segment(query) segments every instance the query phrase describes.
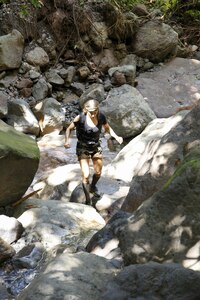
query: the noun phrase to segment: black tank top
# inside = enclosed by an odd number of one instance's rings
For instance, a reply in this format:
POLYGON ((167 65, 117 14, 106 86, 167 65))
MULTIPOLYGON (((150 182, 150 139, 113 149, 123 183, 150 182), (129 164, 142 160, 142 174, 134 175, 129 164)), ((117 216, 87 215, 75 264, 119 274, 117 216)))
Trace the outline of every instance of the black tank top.
POLYGON ((78 141, 79 142, 88 146, 94 146, 99 144, 99 140, 102 127, 103 124, 104 126, 107 122, 105 115, 103 113, 99 112, 98 119, 98 123, 96 126, 92 127, 89 126, 86 121, 86 114, 82 112, 80 115, 80 119, 79 121, 75 123, 76 129, 76 133, 78 141))

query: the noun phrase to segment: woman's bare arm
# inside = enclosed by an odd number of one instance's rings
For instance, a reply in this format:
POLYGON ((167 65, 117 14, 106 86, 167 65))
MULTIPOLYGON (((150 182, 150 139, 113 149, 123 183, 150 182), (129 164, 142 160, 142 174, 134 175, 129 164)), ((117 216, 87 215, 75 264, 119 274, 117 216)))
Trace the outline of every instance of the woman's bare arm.
POLYGON ((123 138, 117 135, 114 131, 110 126, 108 123, 104 124, 103 126, 106 132, 108 132, 111 136, 117 140, 119 144, 122 144, 123 142, 123 138))
POLYGON ((65 142, 64 146, 65 148, 69 148, 70 146, 70 142, 69 142, 71 131, 75 129, 75 123, 79 121, 80 119, 80 115, 79 115, 74 118, 74 119, 67 128, 66 130, 65 137, 65 142))

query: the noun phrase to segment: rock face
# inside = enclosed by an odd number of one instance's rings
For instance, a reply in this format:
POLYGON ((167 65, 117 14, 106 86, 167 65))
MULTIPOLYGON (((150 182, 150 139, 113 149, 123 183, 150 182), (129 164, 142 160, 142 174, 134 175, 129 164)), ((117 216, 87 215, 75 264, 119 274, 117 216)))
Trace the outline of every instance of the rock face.
POLYGON ((74 236, 73 237, 73 241, 80 239, 80 235, 85 236, 89 233, 90 230, 97 230, 101 229, 105 222, 103 218, 97 213, 95 209, 90 206, 82 205, 75 203, 64 203, 61 201, 54 200, 38 201, 38 199, 29 199, 24 202, 19 206, 15 214, 16 215, 20 214, 18 221, 22 224, 25 231, 22 238, 28 241, 30 236, 34 235, 34 241, 40 242, 45 248, 47 250, 53 249, 55 247, 64 243, 68 243, 67 240, 69 237, 69 231, 74 230, 70 237, 74 236), (35 208, 26 210, 26 205, 34 206, 35 208))
MULTIPOLYGON (((39 137, 45 135, 38 143, 40 147, 46 140, 46 149, 41 155, 40 167, 35 177, 39 159, 39 152, 35 141, 0 122, 0 211, 20 199, 28 188, 33 188, 41 199, 29 199, 13 209, 19 218, 15 220, 6 220, 0 216, 0 262, 10 258, 17 251, 11 262, 14 267, 33 268, 33 272, 42 273, 20 294, 18 299, 61 299, 121 299, 152 299, 195 300, 199 298, 199 274, 189 270, 182 275, 183 267, 160 265, 154 261, 165 262, 170 260, 199 271, 199 180, 199 155, 194 153, 171 179, 159 194, 152 196, 168 180, 184 157, 189 148, 193 148, 199 141, 200 112, 192 113, 180 127, 179 122, 171 124, 173 118, 164 124, 154 122, 154 126, 146 128, 151 120, 161 116, 172 116, 180 105, 190 104, 183 101, 198 100, 199 90, 199 65, 194 61, 193 75, 187 87, 188 93, 182 98, 177 80, 183 81, 182 75, 187 75, 188 68, 184 69, 179 62, 172 62, 175 68, 168 68, 170 76, 166 76, 164 81, 161 73, 154 73, 162 64, 154 66, 153 62, 162 62, 175 54, 178 43, 177 34, 167 25, 162 23, 162 19, 151 21, 151 14, 142 7, 137 18, 132 12, 121 13, 106 1, 87 1, 87 12, 94 6, 89 19, 80 14, 84 6, 74 5, 76 1, 51 1, 44 0, 45 4, 37 13, 31 9, 30 14, 19 25, 25 23, 25 26, 16 26, 15 18, 18 14, 16 3, 21 8, 21 0, 15 0, 12 7, 12 28, 20 28, 26 42, 30 41, 23 50, 23 37, 16 31, 0 38, 0 117, 16 129, 39 137), (104 108, 110 124, 117 133, 128 139, 142 133, 136 144, 130 144, 126 152, 121 152, 117 159, 118 170, 120 161, 124 164, 121 181, 117 181, 115 187, 108 176, 99 182, 100 192, 102 186, 103 196, 96 204, 96 210, 80 203, 62 203, 69 200, 72 190, 80 180, 80 165, 69 165, 78 162, 71 150, 63 148, 66 117, 70 124, 70 108, 73 101, 78 109, 90 98, 97 99, 104 108), (143 264, 128 267, 116 278, 118 271, 113 266, 124 267, 123 256, 126 264, 138 262, 143 264), (139 203, 151 197, 132 217, 134 207, 133 203, 139 203), (128 192, 122 181, 126 175, 126 181, 132 181, 129 196, 124 200, 128 192), (94 235, 105 223, 100 214, 106 219, 113 218, 103 230, 94 235), (57 142, 59 146, 51 148, 51 138, 49 133, 55 133, 52 144, 57 142), (128 212, 114 213, 121 208, 124 202, 128 212), (139 79, 135 80, 139 73, 149 69, 149 72, 139 79), (170 84, 170 89, 164 92, 164 87, 170 84), (85 246, 91 236, 94 237, 86 247, 85 246), (172 96, 172 89, 176 90, 176 96, 172 96), (113 8, 101 11, 105 2, 105 8, 113 8), (149 260, 153 260, 154 264, 148 265, 149 260), (17 69, 14 73, 6 70, 17 69), (84 249, 93 253, 83 253, 84 249), (111 279, 113 284, 106 286, 111 279), (29 23, 33 29, 28 31, 29 23), (78 253, 68 255, 69 251, 78 253), (41 268, 45 261, 46 268, 41 268), (179 130, 173 130, 176 125, 179 130), (12 242, 12 247, 6 244, 12 242)), ((9 19, 5 13, 11 11, 9 6, 5 3, 0 5, 0 32, 5 33, 3 29, 10 27, 3 24, 9 19), (1 17, 2 8, 4 21, 1 17)), ((26 271, 22 271, 20 284, 27 285, 26 271)), ((15 272, 13 284, 11 280, 8 289, 11 293, 18 277, 15 272)), ((79 202, 78 194, 74 200, 79 202)))
POLYGON ((138 172, 134 174, 131 184, 129 192, 122 207, 124 211, 132 212, 138 208, 142 202, 150 197, 162 187, 173 174, 178 166, 183 160, 188 151, 195 147, 199 146, 200 142, 199 119, 200 121, 200 106, 197 106, 184 117, 178 124, 162 137, 160 141, 156 139, 149 141, 137 165, 138 172))
POLYGON ((130 218, 128 223, 123 229, 120 235, 120 247, 124 256, 125 264, 146 263, 151 261, 162 262, 173 262, 178 263, 185 267, 198 271, 200 270, 199 255, 199 237, 200 223, 199 221, 200 207, 199 197, 200 193, 200 149, 198 146, 188 154, 183 162, 177 169, 173 175, 164 186, 161 191, 157 192, 154 196, 144 202, 130 218))
POLYGON ((82 299, 95 300, 102 299, 101 295, 107 282, 109 281, 117 270, 112 265, 107 259, 99 257, 95 255, 86 253, 80 253, 72 254, 64 253, 56 258, 53 262, 49 264, 42 274, 33 281, 30 286, 21 293, 17 299, 23 300, 50 299, 55 299, 59 300, 68 299, 82 299))
POLYGON ((30 185, 33 179, 38 167, 39 161, 39 150, 37 145, 35 141, 29 137, 17 131, 10 126, 6 124, 2 121, 0 121, 0 167, 1 171, 0 176, 0 206, 5 206, 13 203, 20 199, 26 191, 30 185))
POLYGON ((199 79, 200 61, 193 59, 187 59, 176 57, 163 66, 159 68, 153 72, 145 72, 141 74, 137 77, 138 84, 137 88, 143 96, 147 102, 158 118, 168 117, 173 115, 180 109, 185 106, 190 105, 194 103, 200 98, 199 85, 199 79))
POLYGON ((136 299, 141 300, 145 299, 154 300, 164 299, 177 300, 192 300, 199 299, 200 291, 199 283, 200 277, 200 273, 185 269, 180 266, 176 264, 164 264, 150 263, 145 265, 132 265, 126 268, 116 276, 114 280, 107 285, 106 290, 101 299, 108 300, 136 299))
POLYGON ((113 160, 110 165, 106 166, 104 170, 108 176, 123 180, 131 183, 132 178, 140 171, 141 165, 142 160, 144 162, 150 155, 150 151, 155 147, 159 145, 161 138, 165 135, 172 129, 177 126, 179 122, 181 122, 183 116, 179 115, 176 115, 169 118, 163 119, 165 118, 157 118, 150 122, 147 126, 142 132, 142 133, 130 141, 116 156, 113 160))

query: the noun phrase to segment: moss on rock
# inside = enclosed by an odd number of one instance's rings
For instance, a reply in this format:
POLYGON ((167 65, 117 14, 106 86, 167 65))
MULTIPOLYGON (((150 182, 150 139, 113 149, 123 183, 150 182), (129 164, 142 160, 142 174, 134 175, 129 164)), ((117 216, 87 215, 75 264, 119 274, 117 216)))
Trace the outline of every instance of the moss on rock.
POLYGON ((200 171, 200 148, 198 147, 190 151, 186 156, 184 160, 180 165, 175 172, 170 178, 165 185, 164 184, 163 190, 166 190, 175 179, 176 178, 180 176, 184 173, 189 169, 199 169, 200 171))

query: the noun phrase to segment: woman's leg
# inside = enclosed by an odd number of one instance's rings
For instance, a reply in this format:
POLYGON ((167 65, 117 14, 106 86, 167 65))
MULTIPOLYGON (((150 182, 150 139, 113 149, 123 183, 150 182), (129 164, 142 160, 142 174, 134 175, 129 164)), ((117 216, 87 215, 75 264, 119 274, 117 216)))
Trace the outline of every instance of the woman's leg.
POLYGON ((90 191, 94 193, 98 191, 97 190, 96 185, 101 176, 103 163, 102 158, 93 157, 92 160, 93 163, 94 173, 90 187, 90 191))
POLYGON ((80 159, 79 161, 81 169, 82 175, 82 182, 83 190, 85 194, 86 202, 86 204, 89 204, 90 206, 91 202, 89 190, 89 177, 90 173, 89 164, 89 159, 87 159, 83 158, 85 159, 80 159))

